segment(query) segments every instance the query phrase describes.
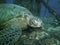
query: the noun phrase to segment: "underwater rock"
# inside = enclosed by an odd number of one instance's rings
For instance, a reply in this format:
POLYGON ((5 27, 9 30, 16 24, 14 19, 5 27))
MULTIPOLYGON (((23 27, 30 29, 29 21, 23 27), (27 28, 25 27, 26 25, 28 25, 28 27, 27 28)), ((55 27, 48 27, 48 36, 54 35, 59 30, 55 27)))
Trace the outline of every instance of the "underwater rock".
POLYGON ((27 32, 23 32, 23 36, 22 34, 21 36, 18 41, 18 43, 17 41, 15 45, 19 44, 18 45, 20 44, 23 45, 60 45, 60 41, 57 39, 53 37, 51 37, 51 35, 47 32, 39 30, 38 31, 36 30, 34 31, 29 33, 27 32))
POLYGON ((56 18, 52 17, 44 16, 42 16, 40 17, 42 21, 42 25, 45 29, 46 30, 51 27, 55 27, 58 26, 58 22, 56 18))
POLYGON ((59 40, 60 40, 60 26, 58 26, 54 28, 52 27, 51 27, 46 31, 50 32, 51 36, 59 40))
POLYGON ((60 45, 60 41, 56 39, 52 38, 48 39, 45 39, 45 45, 60 45))

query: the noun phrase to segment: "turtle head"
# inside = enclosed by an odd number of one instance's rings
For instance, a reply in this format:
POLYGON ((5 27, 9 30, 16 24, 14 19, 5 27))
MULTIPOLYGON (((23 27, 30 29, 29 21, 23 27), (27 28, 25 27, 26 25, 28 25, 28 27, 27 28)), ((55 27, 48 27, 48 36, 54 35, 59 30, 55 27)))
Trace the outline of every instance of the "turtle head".
POLYGON ((40 18, 36 17, 31 17, 28 22, 28 25, 32 27, 37 28, 42 26, 41 23, 42 25, 42 20, 40 18))

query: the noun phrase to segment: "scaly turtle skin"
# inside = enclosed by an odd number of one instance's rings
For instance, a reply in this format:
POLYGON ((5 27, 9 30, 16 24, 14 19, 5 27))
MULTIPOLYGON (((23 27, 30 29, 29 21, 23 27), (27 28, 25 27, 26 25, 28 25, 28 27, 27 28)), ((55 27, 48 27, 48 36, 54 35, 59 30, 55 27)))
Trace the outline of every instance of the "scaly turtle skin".
POLYGON ((0 45, 4 45, 2 44, 7 45, 14 45, 14 44, 18 39, 22 33, 22 30, 27 28, 27 24, 28 25, 32 27, 40 27, 42 22, 40 19, 33 16, 30 11, 29 11, 25 8, 21 6, 19 6, 12 4, 0 4, 0 45))

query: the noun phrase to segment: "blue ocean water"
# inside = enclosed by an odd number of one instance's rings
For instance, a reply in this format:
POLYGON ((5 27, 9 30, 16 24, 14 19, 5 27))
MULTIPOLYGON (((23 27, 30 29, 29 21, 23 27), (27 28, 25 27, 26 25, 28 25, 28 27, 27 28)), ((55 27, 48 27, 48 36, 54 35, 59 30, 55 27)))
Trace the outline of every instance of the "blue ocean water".
POLYGON ((6 3, 13 3, 13 0, 6 0, 6 3))
MULTIPOLYGON (((50 7, 56 11, 56 13, 60 14, 60 1, 58 0, 45 0, 45 1, 50 7)), ((41 4, 41 8, 40 15, 43 16, 48 16, 52 15, 48 10, 43 4, 41 4)))

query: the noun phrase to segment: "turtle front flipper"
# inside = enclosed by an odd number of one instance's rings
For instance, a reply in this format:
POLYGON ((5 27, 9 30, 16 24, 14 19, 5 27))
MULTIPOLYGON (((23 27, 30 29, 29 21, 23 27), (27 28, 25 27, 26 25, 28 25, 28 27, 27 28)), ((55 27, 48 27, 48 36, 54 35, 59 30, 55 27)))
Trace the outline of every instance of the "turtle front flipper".
POLYGON ((20 27, 19 28, 18 23, 14 22, 10 25, 8 26, 6 26, 6 28, 0 31, 0 45, 14 45, 14 43, 18 40, 21 35, 22 32, 20 31, 22 31, 20 27))

